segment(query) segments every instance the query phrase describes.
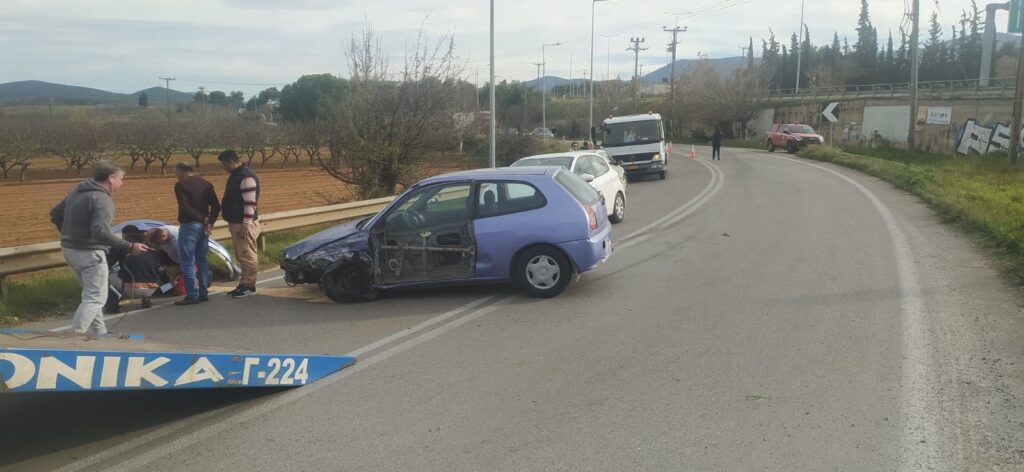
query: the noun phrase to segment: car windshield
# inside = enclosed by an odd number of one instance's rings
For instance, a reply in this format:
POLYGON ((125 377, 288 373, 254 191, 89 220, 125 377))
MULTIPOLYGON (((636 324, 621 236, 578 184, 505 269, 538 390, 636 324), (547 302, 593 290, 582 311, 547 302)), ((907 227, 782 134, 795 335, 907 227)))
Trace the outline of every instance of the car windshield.
POLYGON ((571 167, 573 159, 571 156, 554 156, 550 157, 545 157, 527 158, 521 159, 511 164, 511 167, 534 166, 560 166, 568 169, 571 167))
POLYGON ((806 125, 792 125, 787 128, 790 132, 795 133, 808 134, 812 134, 816 132, 810 126, 806 125))
POLYGON ((645 120, 643 121, 638 121, 608 124, 604 126, 604 132, 603 143, 604 147, 622 146, 655 142, 662 141, 661 124, 660 120, 645 120))

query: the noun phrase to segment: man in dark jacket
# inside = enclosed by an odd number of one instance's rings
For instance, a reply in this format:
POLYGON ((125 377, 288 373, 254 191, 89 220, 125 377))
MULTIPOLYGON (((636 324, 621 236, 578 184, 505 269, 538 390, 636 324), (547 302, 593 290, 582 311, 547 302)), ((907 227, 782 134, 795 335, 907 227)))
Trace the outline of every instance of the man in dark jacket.
POLYGON ((209 236, 221 210, 214 188, 209 182, 193 173, 194 169, 190 164, 182 162, 176 165, 176 174, 179 181, 173 186, 178 204, 178 218, 179 224, 177 241, 183 280, 186 291, 185 298, 176 302, 175 305, 191 305, 208 300, 209 270, 207 259, 209 236))
POLYGON ((115 210, 111 196, 119 190, 123 183, 124 171, 111 161, 99 161, 94 170, 93 177, 80 183, 56 206, 50 212, 50 219, 61 233, 61 245, 64 258, 82 286, 81 302, 76 311, 72 324, 74 331, 81 333, 91 331, 95 334, 107 334, 102 311, 106 302, 109 272, 106 260, 107 249, 117 247, 137 255, 148 251, 148 247, 140 243, 131 243, 114 235, 110 228, 115 210))
POLYGON ((712 160, 721 160, 720 156, 721 148, 724 136, 719 127, 716 129, 712 137, 712 148, 713 146, 712 160))
POLYGON ((259 267, 257 241, 260 234, 257 205, 260 193, 260 186, 258 177, 249 167, 241 163, 238 154, 233 150, 226 150, 218 156, 221 166, 229 175, 222 198, 221 207, 223 217, 228 223, 236 257, 242 270, 238 287, 228 294, 235 298, 243 298, 257 293, 255 285, 259 267))

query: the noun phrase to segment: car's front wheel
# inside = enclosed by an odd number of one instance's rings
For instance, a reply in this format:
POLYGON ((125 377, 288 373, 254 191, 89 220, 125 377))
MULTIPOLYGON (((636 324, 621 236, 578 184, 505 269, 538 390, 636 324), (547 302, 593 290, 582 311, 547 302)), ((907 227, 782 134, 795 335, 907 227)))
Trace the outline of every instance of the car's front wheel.
POLYGON ((775 147, 772 141, 768 139, 767 144, 767 148, 768 152, 773 152, 775 151, 775 147))
POLYGON ((323 275, 320 284, 321 289, 332 301, 342 303, 373 301, 379 297, 379 291, 371 286, 368 272, 359 266, 349 264, 340 267, 323 275))
POLYGON ((613 223, 619 223, 624 220, 625 210, 625 201, 624 196, 620 191, 616 195, 612 212, 608 219, 613 223))
POLYGON ((572 266, 564 255, 555 248, 547 246, 538 246, 526 250, 517 260, 515 271, 515 278, 519 286, 531 296, 541 298, 552 298, 565 290, 571 280, 573 273, 572 266))
POLYGON ((799 149, 799 143, 794 140, 792 140, 787 143, 787 152, 790 154, 795 154, 799 149))

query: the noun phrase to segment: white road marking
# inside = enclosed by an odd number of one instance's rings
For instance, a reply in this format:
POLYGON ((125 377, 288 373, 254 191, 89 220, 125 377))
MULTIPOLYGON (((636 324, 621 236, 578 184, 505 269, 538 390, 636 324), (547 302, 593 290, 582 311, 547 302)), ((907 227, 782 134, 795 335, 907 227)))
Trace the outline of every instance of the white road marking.
MULTIPOLYGON (((76 461, 57 470, 61 472, 74 472, 108 459, 125 453, 141 446, 157 441, 199 421, 226 410, 229 406, 182 420, 160 428, 114 447, 76 461)), ((375 356, 360 360, 354 365, 311 384, 284 394, 272 400, 280 402, 271 407, 266 407, 266 403, 256 405, 249 409, 262 408, 258 413, 253 413, 248 410, 239 411, 236 415, 246 415, 244 419, 235 421, 233 416, 224 419, 192 434, 198 434, 210 428, 216 428, 220 424, 231 421, 233 425, 270 411, 277 407, 296 400, 308 394, 293 395, 297 392, 307 391, 311 393, 349 375, 353 371, 361 370, 427 340, 437 336, 435 335, 393 353, 402 344, 382 353, 388 356, 379 359, 375 356), (286 401, 277 400, 286 396, 286 401)), ((493 300, 500 295, 496 294, 479 298, 407 329, 398 332, 350 352, 347 356, 357 357, 403 337, 409 336, 493 300)), ((490 305, 470 314, 474 319, 489 312, 490 305)), ((185 447, 208 436, 208 434, 180 447, 185 447)), ((513 297, 509 296, 497 303, 501 303, 513 297)), ((460 318, 457 322, 461 325, 465 318, 460 318)), ((415 338, 406 342, 407 344, 420 338, 415 338)), ((217 429, 212 435, 224 429, 217 429)), ((442 329, 445 325, 436 329, 442 329)))
POLYGON ((899 289, 901 295, 902 353, 902 367, 903 379, 901 387, 904 421, 902 432, 901 470, 911 471, 924 470, 936 470, 944 463, 939 460, 943 453, 956 457, 960 456, 956 442, 948 439, 932 419, 941 417, 943 413, 938 410, 931 386, 936 378, 931 370, 932 366, 927 334, 928 328, 923 297, 914 265, 914 258, 908 242, 893 213, 876 195, 861 184, 841 173, 820 165, 780 156, 781 159, 816 168, 832 174, 854 186, 870 201, 883 220, 893 242, 899 289))
MULTIPOLYGON (((339 381, 435 338, 489 313, 516 297, 512 295, 423 333, 404 342, 358 362, 354 365, 314 383, 287 392, 196 430, 139 455, 133 457, 104 470, 113 471, 137 470, 155 461, 180 451, 228 430, 233 427, 282 407, 334 384, 339 381)), ((73 471, 81 469, 74 467, 66 470, 73 471)), ((455 315, 440 315, 450 317, 455 315)))
POLYGON ((622 250, 648 240, 658 234, 651 230, 670 226, 682 220, 697 210, 705 203, 709 201, 723 186, 724 176, 721 171, 714 165, 698 159, 696 161, 704 166, 711 172, 712 178, 702 192, 682 206, 653 222, 637 230, 622 238, 623 242, 619 244, 617 249, 622 250))

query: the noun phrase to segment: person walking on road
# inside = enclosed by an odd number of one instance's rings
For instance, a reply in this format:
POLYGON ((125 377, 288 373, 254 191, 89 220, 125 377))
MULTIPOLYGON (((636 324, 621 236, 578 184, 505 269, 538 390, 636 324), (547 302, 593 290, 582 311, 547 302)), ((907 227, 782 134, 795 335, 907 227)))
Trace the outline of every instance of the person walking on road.
POLYGON ((222 167, 229 174, 221 204, 222 216, 228 223, 236 257, 241 268, 239 286, 228 294, 235 298, 242 298, 256 294, 255 284, 258 271, 258 254, 257 241, 260 234, 257 205, 260 193, 260 185, 258 177, 247 165, 241 163, 238 154, 233 150, 226 150, 217 157, 222 167))
POLYGON ((713 150, 712 155, 712 160, 721 160, 720 156, 722 143, 724 137, 719 127, 716 129, 712 137, 712 146, 713 150))
POLYGON ((185 298, 176 302, 176 305, 191 305, 208 301, 208 288, 210 284, 209 270, 207 256, 209 248, 209 235, 222 209, 212 183, 194 174, 194 169, 192 165, 183 162, 176 165, 175 172, 178 179, 174 189, 178 205, 178 218, 179 224, 177 242, 183 281, 186 292, 185 298))
POLYGON ((109 270, 106 258, 107 251, 112 247, 126 250, 135 256, 150 250, 145 244, 128 242, 112 233, 111 226, 116 208, 111 197, 123 186, 124 171, 113 162, 104 160, 97 163, 92 177, 80 183, 59 203, 50 210, 50 219, 60 232, 63 257, 82 287, 81 300, 73 318, 72 327, 76 333, 108 334, 103 315, 103 308, 107 301, 109 278, 109 270))

